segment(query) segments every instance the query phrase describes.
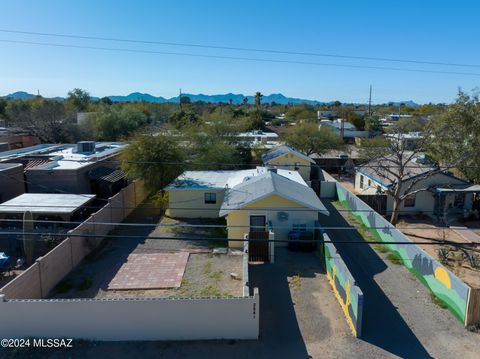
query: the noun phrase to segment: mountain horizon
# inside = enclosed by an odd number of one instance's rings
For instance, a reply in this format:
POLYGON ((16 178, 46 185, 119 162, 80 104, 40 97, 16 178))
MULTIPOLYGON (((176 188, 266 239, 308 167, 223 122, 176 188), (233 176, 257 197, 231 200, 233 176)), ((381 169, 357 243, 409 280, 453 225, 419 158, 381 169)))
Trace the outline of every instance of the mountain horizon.
MULTIPOLYGON (((181 97, 189 97, 192 102, 196 102, 201 101, 209 103, 225 103, 242 104, 244 99, 247 98, 249 104, 254 104, 254 96, 248 95, 230 93, 209 95, 205 94, 196 94, 184 93, 181 97)), ((140 102, 163 103, 179 103, 179 96, 168 98, 160 96, 155 96, 148 93, 137 92, 133 92, 127 95, 112 95, 104 96, 115 102, 140 102)), ((274 94, 264 95, 262 99, 262 103, 274 103, 284 105, 306 104, 315 105, 331 104, 337 101, 325 101, 288 97, 280 93, 272 93, 274 94)), ((2 97, 25 100, 38 96, 24 91, 17 91, 6 95, 2 97)), ((419 106, 416 102, 409 100, 407 101, 389 101, 382 104, 391 104, 395 106, 402 104, 409 106, 419 106)), ((347 104, 365 105, 368 103, 359 103, 343 102, 347 104)), ((56 96, 51 99, 64 100, 64 97, 56 96)), ((100 97, 91 96, 92 101, 98 101, 100 97)))

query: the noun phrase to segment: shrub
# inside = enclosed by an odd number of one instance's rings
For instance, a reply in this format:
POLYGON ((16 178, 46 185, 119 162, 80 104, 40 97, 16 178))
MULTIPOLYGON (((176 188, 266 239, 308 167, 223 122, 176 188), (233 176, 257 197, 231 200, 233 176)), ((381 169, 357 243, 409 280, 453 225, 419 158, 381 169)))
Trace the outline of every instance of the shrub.
POLYGON ((387 259, 391 261, 393 264, 397 264, 398 265, 403 264, 403 261, 401 257, 396 253, 394 252, 392 252, 387 255, 387 259))
POLYGON ((446 247, 442 247, 437 250, 437 252, 438 258, 443 265, 449 264, 448 263, 448 258, 451 250, 446 247))
POLYGON ((469 263, 472 268, 476 269, 480 267, 480 256, 477 254, 471 253, 467 253, 466 256, 469 263))

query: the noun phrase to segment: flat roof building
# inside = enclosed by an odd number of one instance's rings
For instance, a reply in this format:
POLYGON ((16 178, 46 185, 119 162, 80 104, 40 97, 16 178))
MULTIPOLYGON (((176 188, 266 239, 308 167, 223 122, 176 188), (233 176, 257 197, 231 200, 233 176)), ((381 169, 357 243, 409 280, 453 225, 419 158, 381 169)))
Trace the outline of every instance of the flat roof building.
POLYGON ((44 144, 0 153, 0 163, 19 163, 23 165, 26 179, 26 191, 33 193, 95 193, 100 198, 107 198, 116 193, 126 184, 125 174, 117 169, 118 163, 115 159, 128 144, 113 142, 103 142, 83 141, 76 144, 44 144), (114 172, 114 175, 105 177, 114 172))

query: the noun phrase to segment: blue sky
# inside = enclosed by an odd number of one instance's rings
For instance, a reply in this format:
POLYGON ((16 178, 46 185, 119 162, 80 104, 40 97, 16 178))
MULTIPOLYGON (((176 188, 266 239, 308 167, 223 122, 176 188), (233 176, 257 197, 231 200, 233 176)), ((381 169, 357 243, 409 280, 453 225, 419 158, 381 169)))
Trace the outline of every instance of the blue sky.
MULTIPOLYGON (((480 29, 478 22, 480 3, 476 1, 406 1, 249 1, 140 1, 49 1, 10 1, 2 0, 0 15, 0 29, 186 43, 362 56, 473 64, 480 64, 480 29)), ((176 96, 181 87, 183 92, 212 94, 228 92, 250 94, 260 90, 265 94, 282 93, 288 96, 322 100, 367 101, 369 84, 373 84, 373 99, 376 103, 391 100, 414 100, 418 102, 449 102, 453 100, 459 87, 470 90, 480 85, 480 67, 465 68, 302 56, 293 56, 168 46, 123 43, 0 33, 0 39, 161 51, 356 65, 396 67, 475 73, 479 76, 405 72, 218 59, 51 47, 0 42, 0 95, 20 90, 36 93, 38 88, 43 96, 64 96, 69 89, 80 86, 96 96, 127 94, 136 90, 166 97, 176 96)))

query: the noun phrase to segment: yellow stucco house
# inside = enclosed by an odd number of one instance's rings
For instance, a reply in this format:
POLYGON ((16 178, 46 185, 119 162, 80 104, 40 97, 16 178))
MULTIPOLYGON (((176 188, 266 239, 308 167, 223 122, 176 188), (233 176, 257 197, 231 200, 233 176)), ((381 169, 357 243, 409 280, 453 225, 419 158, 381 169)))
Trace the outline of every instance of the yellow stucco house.
POLYGON ((256 169, 236 171, 187 171, 166 187, 169 195, 169 208, 166 214, 172 217, 195 218, 213 218, 226 217, 228 229, 229 247, 243 247, 243 242, 239 241, 252 230, 265 232, 270 231, 274 233, 274 239, 286 240, 290 231, 296 226, 300 227, 313 228, 318 220, 319 213, 328 215, 328 212, 313 190, 309 187, 298 172, 273 168, 257 167, 256 169))
POLYGON ((272 166, 276 167, 280 169, 285 169, 289 170, 298 171, 302 177, 306 182, 310 181, 311 164, 316 164, 314 160, 302 153, 286 145, 282 145, 271 150, 263 154, 262 157, 263 164, 267 166, 272 166))

